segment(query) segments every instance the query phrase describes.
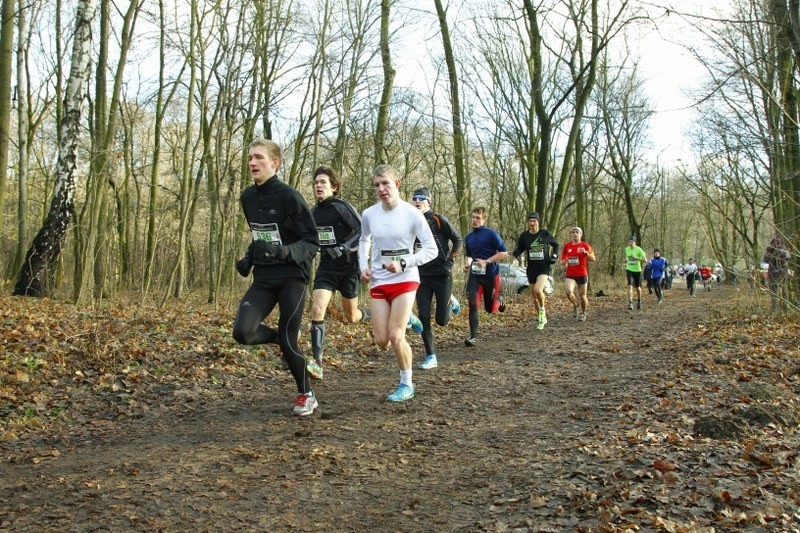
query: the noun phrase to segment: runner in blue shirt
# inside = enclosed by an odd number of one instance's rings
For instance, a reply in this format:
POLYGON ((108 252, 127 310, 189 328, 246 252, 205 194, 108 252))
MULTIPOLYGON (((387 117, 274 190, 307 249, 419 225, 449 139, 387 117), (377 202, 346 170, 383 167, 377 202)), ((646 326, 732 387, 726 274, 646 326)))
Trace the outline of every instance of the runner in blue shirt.
POLYGON ((464 271, 469 273, 466 292, 469 304, 469 315, 470 335, 465 341, 465 346, 476 346, 479 321, 478 300, 483 296, 485 310, 489 313, 497 311, 503 312, 506 308, 500 293, 500 279, 499 268, 496 262, 506 258, 508 254, 506 247, 502 238, 495 230, 487 227, 488 214, 486 207, 475 207, 471 213, 471 225, 473 229, 465 238, 465 260, 464 271))

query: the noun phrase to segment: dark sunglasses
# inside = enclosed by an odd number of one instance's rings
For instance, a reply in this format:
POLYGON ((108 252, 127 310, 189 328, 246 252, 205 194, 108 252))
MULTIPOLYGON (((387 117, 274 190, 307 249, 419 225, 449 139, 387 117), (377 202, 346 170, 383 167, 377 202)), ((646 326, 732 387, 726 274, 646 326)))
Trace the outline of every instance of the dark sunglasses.
POLYGON ((420 202, 427 200, 429 200, 429 198, 423 195, 414 195, 412 198, 413 201, 420 202))

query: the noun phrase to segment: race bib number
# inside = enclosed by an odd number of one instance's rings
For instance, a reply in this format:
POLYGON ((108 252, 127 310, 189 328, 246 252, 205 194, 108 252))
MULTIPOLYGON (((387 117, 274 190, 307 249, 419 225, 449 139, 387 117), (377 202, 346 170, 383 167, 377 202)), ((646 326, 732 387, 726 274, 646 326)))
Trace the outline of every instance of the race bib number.
POLYGON ((382 263, 385 265, 393 261, 398 262, 403 259, 410 255, 409 249, 397 249, 395 250, 381 250, 381 254, 380 252, 382 263))
POLYGON ((482 266, 475 261, 473 261, 470 266, 470 269, 471 273, 478 275, 485 275, 486 273, 486 265, 482 266))
POLYGON ((567 261, 567 264, 570 266, 577 266, 581 263, 580 262, 578 257, 569 257, 567 261))
POLYGON ((544 260, 544 245, 532 245, 528 252, 528 260, 539 261, 544 260))
POLYGON ((330 245, 335 245, 337 244, 333 226, 323 226, 321 227, 317 227, 319 240, 321 246, 330 245))
POLYGON ((639 260, 634 256, 629 256, 627 261, 627 265, 630 266, 636 266, 639 264, 639 260))
POLYGON ((258 223, 251 223, 251 229, 253 240, 262 240, 268 243, 278 245, 283 245, 281 237, 277 223, 268 223, 264 224, 258 223))

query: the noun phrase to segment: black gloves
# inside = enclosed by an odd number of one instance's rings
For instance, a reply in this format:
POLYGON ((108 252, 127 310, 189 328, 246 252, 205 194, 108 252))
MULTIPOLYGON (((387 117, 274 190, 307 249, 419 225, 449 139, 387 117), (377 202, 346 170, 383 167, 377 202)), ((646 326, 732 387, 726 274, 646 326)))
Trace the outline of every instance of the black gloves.
POLYGON ((551 264, 555 264, 558 260, 558 256, 557 254, 553 254, 550 258, 550 262, 551 264))
POLYGON ((342 256, 348 252, 348 249, 343 245, 338 245, 336 246, 323 248, 323 252, 331 259, 336 259, 342 256))
POLYGON ((237 271, 240 275, 244 277, 248 277, 252 268, 253 264, 251 255, 249 252, 246 256, 236 262, 235 267, 237 271))
POLYGON ((252 260, 253 264, 258 265, 273 264, 277 262, 287 261, 288 257, 288 249, 284 246, 268 243, 262 240, 254 240, 250 247, 250 252, 252 255, 252 260))

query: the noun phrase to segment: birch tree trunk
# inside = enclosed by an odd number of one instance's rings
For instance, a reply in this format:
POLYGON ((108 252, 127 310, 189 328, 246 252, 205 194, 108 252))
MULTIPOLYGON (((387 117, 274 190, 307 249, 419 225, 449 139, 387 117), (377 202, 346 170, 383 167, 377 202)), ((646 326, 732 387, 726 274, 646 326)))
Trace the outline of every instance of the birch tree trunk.
POLYGON ((41 297, 52 295, 58 262, 74 212, 76 154, 83 102, 91 61, 91 28, 96 12, 96 0, 79 0, 76 13, 76 26, 73 38, 72 61, 64 102, 63 117, 59 127, 61 134, 56 172, 56 186, 48 215, 27 253, 12 294, 41 297))

